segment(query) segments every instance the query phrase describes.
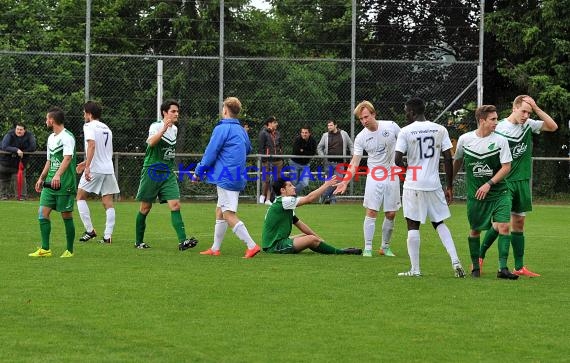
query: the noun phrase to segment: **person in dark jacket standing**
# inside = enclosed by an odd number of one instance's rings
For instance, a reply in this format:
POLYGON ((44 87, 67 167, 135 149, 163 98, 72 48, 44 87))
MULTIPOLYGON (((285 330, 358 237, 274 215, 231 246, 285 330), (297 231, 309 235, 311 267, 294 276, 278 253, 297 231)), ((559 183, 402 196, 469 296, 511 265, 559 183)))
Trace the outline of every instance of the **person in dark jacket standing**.
POLYGON ((18 173, 20 161, 23 163, 24 169, 23 181, 21 199, 25 199, 27 194, 27 188, 25 174, 25 168, 29 159, 28 153, 36 150, 36 141, 32 132, 26 130, 25 124, 21 122, 15 122, 15 128, 9 131, 3 138, 1 146, 2 150, 11 154, 0 154, 0 198, 4 200, 17 195, 14 187, 16 183, 11 181, 18 173))
POLYGON ((275 155, 282 155, 282 149, 280 133, 277 130, 278 122, 275 116, 271 116, 266 119, 265 124, 259 134, 259 154, 270 155, 266 158, 262 158, 262 179, 263 183, 262 188, 262 193, 259 198, 259 203, 262 204, 264 203, 270 205, 271 203, 271 190, 270 186, 272 177, 275 180, 279 178, 284 164, 282 158, 275 157, 275 155))
MULTIPOLYGON (((297 195, 302 195, 302 191, 309 183, 311 177, 309 164, 311 159, 309 158, 291 158, 289 165, 295 173, 295 179, 290 181, 295 186, 297 195)), ((317 144, 311 133, 309 126, 305 125, 300 128, 300 134, 295 139, 293 145, 293 155, 306 156, 312 156, 316 154, 317 144)))
POLYGON ((214 238, 212 247, 199 253, 202 255, 219 256, 221 247, 227 228, 230 227, 236 236, 246 244, 247 249, 243 258, 252 258, 260 251, 260 247, 254 242, 245 225, 237 216, 238 201, 240 192, 244 189, 247 181, 243 173, 246 167, 246 159, 251 150, 250 140, 245 130, 241 125, 237 117, 241 111, 241 102, 236 97, 228 97, 223 101, 222 119, 215 127, 202 159, 195 169, 194 181, 203 180, 211 184, 216 185, 218 198, 215 214, 216 218, 214 229, 214 238))

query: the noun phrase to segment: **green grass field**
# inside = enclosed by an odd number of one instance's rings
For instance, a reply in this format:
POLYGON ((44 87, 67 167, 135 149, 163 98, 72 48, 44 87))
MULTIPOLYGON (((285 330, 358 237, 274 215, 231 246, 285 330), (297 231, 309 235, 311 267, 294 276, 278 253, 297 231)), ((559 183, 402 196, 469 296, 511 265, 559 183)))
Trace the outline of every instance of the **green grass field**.
MULTIPOLYGON (((201 256, 197 252, 211 246, 214 203, 184 203, 182 211, 188 233, 201 241, 195 249, 179 253, 167 206, 157 204, 147 220, 146 241, 153 247, 148 250, 134 250, 134 218, 139 205, 128 202, 117 203, 117 223, 112 246, 95 243, 77 244, 73 259, 59 259, 65 247, 61 215, 52 213, 52 258, 36 259, 26 256, 38 246, 37 202, 1 202, 0 332, 1 338, 0 362, 74 362, 83 361, 133 362, 144 361, 171 362, 467 362, 542 362, 569 361, 570 353, 568 336, 570 296, 568 286, 568 206, 536 206, 527 221, 527 265, 543 277, 508 281, 495 279, 494 268, 497 255, 495 246, 489 252, 482 279, 455 279, 448 256, 430 225, 422 226, 422 278, 402 278, 395 275, 409 268, 404 217, 399 212, 392 245, 397 257, 322 256, 308 251, 296 256, 259 255, 251 260, 241 259, 245 248, 229 230, 220 257, 201 256)), ((297 214, 330 243, 339 247, 361 246, 363 210, 360 204, 339 204, 332 206, 312 205, 300 208, 297 214)), ((466 237, 468 229, 463 203, 452 206, 453 217, 448 221, 465 268, 469 266, 466 237)), ((241 204, 239 213, 254 238, 259 241, 265 206, 241 204)), ((94 222, 100 234, 104 229, 104 214, 99 202, 89 201, 94 222)), ((78 213, 74 212, 78 238, 83 230, 78 213)), ((375 247, 379 247, 381 219, 378 220, 375 247)))

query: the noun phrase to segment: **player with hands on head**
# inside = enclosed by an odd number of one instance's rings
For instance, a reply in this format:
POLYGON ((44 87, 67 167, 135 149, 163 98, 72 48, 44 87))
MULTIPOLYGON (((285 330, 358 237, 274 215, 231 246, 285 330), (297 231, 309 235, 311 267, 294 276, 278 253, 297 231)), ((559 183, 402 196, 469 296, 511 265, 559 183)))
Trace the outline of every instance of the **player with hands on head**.
MULTIPOLYGON (((534 99, 527 95, 519 95, 514 99, 511 114, 506 118, 500 121, 496 128, 495 132, 508 140, 513 159, 510 173, 506 177, 509 192, 512 197, 511 222, 511 244, 513 249, 514 263, 513 273, 520 276, 537 277, 541 275, 529 270, 524 263, 525 238, 524 233, 524 228, 526 213, 532 211, 532 193, 530 187, 530 182, 532 166, 532 148, 533 144, 532 135, 543 131, 552 132, 558 130, 558 125, 548 114, 538 107, 534 99), (529 117, 533 112, 541 119, 536 120, 529 117)), ((495 223, 486 233, 482 243, 480 253, 482 257, 479 262, 482 266, 487 250, 499 235, 498 228, 495 223)))

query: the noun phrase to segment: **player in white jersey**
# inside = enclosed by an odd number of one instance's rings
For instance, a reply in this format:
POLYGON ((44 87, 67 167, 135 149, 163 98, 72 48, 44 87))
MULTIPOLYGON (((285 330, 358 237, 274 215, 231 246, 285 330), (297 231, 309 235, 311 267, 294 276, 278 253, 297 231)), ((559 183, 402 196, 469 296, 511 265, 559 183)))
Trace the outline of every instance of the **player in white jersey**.
POLYGON ((405 167, 402 155, 407 154, 407 167, 406 177, 403 187, 402 205, 408 228, 407 246, 411 264, 411 270, 399 274, 399 276, 421 276, 420 267, 420 238, 419 227, 428 217, 439 236, 451 259, 452 266, 456 277, 465 278, 465 273, 457 254, 454 242, 449 229, 443 221, 451 216, 448 205, 453 198, 452 180, 453 167, 451 151, 452 145, 446 128, 438 124, 425 120, 425 105, 423 99, 413 98, 406 102, 405 107, 406 118, 410 124, 402 128, 396 142, 395 163, 401 167, 405 167), (440 157, 443 153, 444 159, 444 165, 447 187, 444 195, 439 175, 440 157))
POLYGON ((344 193, 348 184, 358 169, 364 150, 368 155, 367 164, 368 166, 363 206, 367 209, 363 225, 365 248, 362 256, 372 257, 372 243, 374 235, 377 215, 382 205, 385 216, 382 227, 382 244, 379 253, 385 256, 395 256, 391 250, 390 245, 396 212, 400 207, 400 182, 396 166, 394 162, 394 150, 397 136, 400 131, 399 125, 392 121, 377 121, 374 106, 368 101, 364 101, 356 106, 354 113, 365 128, 359 133, 355 139, 353 156, 343 180, 335 189, 334 194, 344 193))
POLYGON ((91 220, 90 211, 86 200, 89 192, 101 195, 103 205, 106 211, 106 225, 103 239, 99 242, 111 244, 115 220, 115 210, 113 204, 113 195, 119 193, 119 188, 114 174, 112 132, 108 126, 99 120, 101 116, 101 107, 95 102, 89 101, 84 104, 84 116, 85 160, 77 165, 77 172, 82 174, 79 184, 76 197, 79 214, 86 230, 79 241, 85 242, 97 236, 91 220))

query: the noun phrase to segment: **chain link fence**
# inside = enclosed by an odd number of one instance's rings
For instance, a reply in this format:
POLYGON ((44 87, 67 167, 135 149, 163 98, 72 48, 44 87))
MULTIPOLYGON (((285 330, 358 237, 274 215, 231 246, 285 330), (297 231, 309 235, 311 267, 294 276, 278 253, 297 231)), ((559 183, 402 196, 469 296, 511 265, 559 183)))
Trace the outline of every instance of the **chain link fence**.
MULTIPOLYGON (((566 201, 570 180, 570 159, 562 157, 556 158, 534 157, 533 164, 532 193, 536 201, 566 201)), ((125 153, 119 152, 114 155, 116 174, 121 191, 118 200, 134 200, 137 191, 144 157, 144 153, 125 153)), ((199 162, 201 154, 182 154, 177 156, 177 162, 179 166, 179 183, 182 200, 214 200, 216 196, 215 186, 205 183, 192 183, 185 172, 192 163, 199 162)), ((31 154, 26 170, 26 186, 23 195, 26 199, 32 199, 39 198, 39 194, 34 191, 34 186, 45 163, 45 151, 39 151, 31 154)), ((314 173, 314 179, 304 191, 306 193, 316 188, 322 183, 321 179, 326 175, 326 169, 321 158, 317 156, 311 160, 311 169, 314 173)), ((249 176, 252 181, 247 183, 246 188, 240 196, 243 200, 255 202, 259 186, 257 182, 262 176, 254 171, 249 176)), ((363 196, 366 177, 361 177, 358 181, 354 180, 351 184, 354 188, 351 194, 339 197, 340 200, 353 201, 361 200, 363 196)), ((454 182, 454 198, 461 200, 466 199, 464 173, 460 172, 454 182)), ((248 166, 258 166, 259 158, 251 155, 248 159, 248 166)), ((15 189, 16 176, 14 175, 11 192, 7 197, 15 198, 15 189)), ((441 173, 442 186, 444 185, 445 175, 441 173)), ((79 155, 80 160, 83 155, 79 155)))
MULTIPOLYGON (((267 117, 274 114, 278 119, 284 154, 291 154, 293 141, 302 125, 309 125, 317 142, 326 130, 327 120, 333 119, 353 137, 363 128, 352 116, 352 82, 355 102, 368 99, 377 107, 378 119, 391 119, 404 126, 403 104, 409 97, 418 96, 427 100, 427 116, 448 128, 452 140, 475 127, 473 112, 476 101, 476 64, 472 62, 391 61, 373 60, 357 61, 353 81, 350 60, 237 58, 225 58, 224 63, 224 96, 235 95, 241 99, 244 107, 241 121, 249 123, 253 154, 257 153, 258 133, 267 117)), ((131 198, 135 196, 149 124, 157 120, 157 62, 163 60, 164 98, 174 98, 180 101, 181 111, 177 149, 180 164, 186 165, 198 161, 219 118, 219 59, 215 57, 166 57, 103 55, 93 55, 90 60, 90 98, 100 101, 104 109, 102 120, 109 124, 114 133, 114 147, 117 154, 117 170, 121 180, 122 197, 131 198)), ((0 52, 0 73, 4 82, 0 83, 0 122, 3 135, 15 120, 23 120, 38 139, 38 150, 43 150, 49 133, 45 125, 45 114, 49 106, 58 105, 66 111, 66 126, 76 135, 78 152, 84 151, 82 131, 85 78, 85 56, 81 54, 0 52)), ((541 174, 557 176, 550 184, 543 180, 534 183, 548 188, 537 188, 535 194, 546 196, 568 190, 568 164, 560 161, 560 166, 550 162, 536 165, 541 174)), ((192 184, 185 180, 181 184, 182 195, 189 198, 215 196, 214 189, 202 184, 192 184)), ((362 194, 362 178, 351 190, 350 198, 359 198, 362 194)), ((256 183, 249 183, 243 196, 253 199, 257 192, 256 183)), ((30 173, 39 172, 44 160, 29 164, 30 173)), ((317 155, 311 163, 312 171, 323 164, 317 155)), ((313 182, 307 190, 317 187, 318 182, 313 182)), ((252 155, 250 162, 255 166, 256 158, 252 155)))
MULTIPOLYGON (((181 102, 180 134, 176 152, 199 153, 203 151, 212 129, 219 117, 219 59, 210 57, 168 57, 91 55, 89 72, 90 98, 100 101, 104 109, 103 118, 115 132, 115 151, 132 152, 144 150, 148 126, 156 120, 157 62, 162 59, 164 98, 175 98, 181 102)), ((239 97, 244 107, 242 119, 250 125, 252 143, 256 151, 258 133, 267 117, 274 115, 279 119, 284 153, 291 153, 292 143, 302 125, 310 126, 316 139, 326 130, 327 120, 333 119, 353 137, 362 127, 353 121, 351 101, 351 64, 350 60, 238 59, 226 58, 224 62, 224 97, 231 95, 239 97)), ((411 96, 423 97, 428 103, 428 116, 435 120, 447 107, 451 110, 437 121, 455 128, 452 111, 462 109, 476 101, 476 87, 469 85, 476 77, 476 62, 362 61, 356 63, 355 101, 370 100, 377 108, 378 118, 394 120, 404 126, 403 104, 411 96), (460 98, 455 97, 466 90, 460 98)), ((46 136, 41 131, 47 108, 52 105, 61 106, 66 113, 68 128, 81 140, 82 134, 85 75, 85 56, 76 54, 0 52, 0 73, 5 81, 0 86, 0 110, 4 124, 11 124, 14 119, 23 120, 41 135, 38 140, 45 142, 46 136)))

